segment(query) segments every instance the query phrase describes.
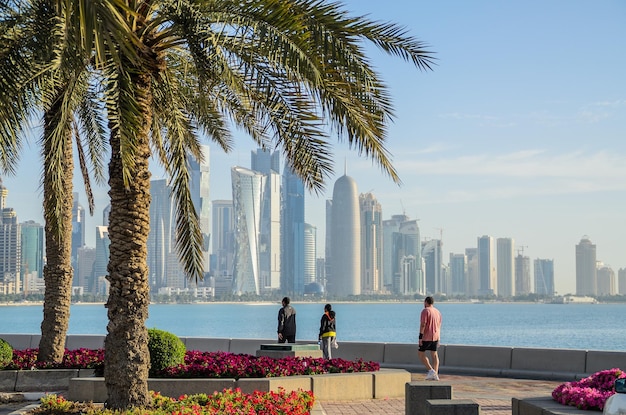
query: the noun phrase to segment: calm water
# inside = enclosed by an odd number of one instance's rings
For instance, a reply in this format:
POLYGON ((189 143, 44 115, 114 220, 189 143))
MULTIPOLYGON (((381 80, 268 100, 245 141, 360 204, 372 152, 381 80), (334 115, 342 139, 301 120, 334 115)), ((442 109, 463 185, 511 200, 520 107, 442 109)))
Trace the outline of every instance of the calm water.
MULTIPOLYGON (((626 325, 623 317, 626 313, 626 304, 519 304, 497 303, 478 304, 438 303, 437 307, 443 313, 442 344, 454 344, 611 350, 626 350, 626 325)), ((279 304, 239 304, 213 303, 211 304, 151 305, 147 327, 165 330, 181 336, 274 339, 279 304)), ((339 341, 392 342, 405 343, 417 342, 418 317, 423 306, 421 302, 411 303, 339 303, 332 305, 337 313, 337 329, 339 341)), ((42 316, 42 305, 0 306, 0 333, 39 333, 42 316)), ((72 305, 69 334, 106 334, 106 309, 100 304, 72 305)), ((324 304, 294 303, 297 312, 298 340, 316 340, 324 304)))

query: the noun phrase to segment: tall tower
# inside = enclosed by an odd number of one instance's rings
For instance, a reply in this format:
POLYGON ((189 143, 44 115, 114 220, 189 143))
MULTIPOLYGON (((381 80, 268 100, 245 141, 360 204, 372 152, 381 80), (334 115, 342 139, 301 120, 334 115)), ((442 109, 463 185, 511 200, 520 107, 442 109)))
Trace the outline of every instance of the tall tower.
POLYGON ((553 260, 547 259, 535 259, 534 264, 535 289, 535 293, 540 295, 555 296, 554 279, 554 264, 553 260))
POLYGON ((530 266, 530 258, 519 253, 515 258, 515 289, 516 295, 520 295, 529 294, 531 291, 530 266))
POLYGON ((244 293, 261 294, 261 276, 260 245, 262 202, 264 195, 266 176, 260 173, 240 167, 233 167, 231 171, 233 202, 235 221, 234 237, 235 245, 235 252, 233 268, 233 294, 240 295, 244 293))
MULTIPOLYGON (((22 291, 21 268, 21 226, 18 222, 17 214, 13 208, 4 207, 1 212, 0 225, 0 293, 9 294, 17 294, 22 291)), ((2 188, 3 195, 6 195, 6 189, 2 188)))
POLYGON ((382 280, 383 288, 388 292, 398 292, 394 290, 394 270, 396 267, 395 263, 397 256, 396 249, 394 243, 395 237, 394 235, 399 233, 400 227, 403 222, 409 221, 409 217, 403 214, 401 215, 392 215, 391 219, 384 220, 382 225, 383 229, 383 253, 382 280))
POLYGON ((281 290, 286 296, 292 293, 302 294, 307 283, 305 275, 305 266, 304 262, 305 248, 304 244, 306 228, 305 221, 305 200, 304 185, 301 179, 293 172, 289 166, 285 166, 283 173, 283 185, 282 189, 283 211, 282 217, 283 225, 282 235, 281 290))
MULTIPOLYGON (((110 248, 110 241, 108 231, 108 227, 104 226, 96 226, 96 248, 93 269, 93 281, 100 281, 104 280, 107 274, 107 267, 109 259, 110 248)), ((97 294, 106 294, 103 292, 97 292, 98 287, 103 286, 100 284, 95 284, 90 288, 97 294)))
POLYGON ((497 295, 495 265, 494 244, 493 237, 487 235, 478 238, 478 251, 477 249, 478 261, 479 291, 478 294, 483 295, 497 295))
POLYGON ((28 275, 39 279, 43 278, 44 254, 44 226, 31 220, 21 224, 21 269, 23 277, 22 280, 26 281, 26 276, 28 275))
POLYGON ((382 285, 383 245, 382 208, 380 204, 376 199, 372 192, 359 195, 359 200, 361 223, 361 291, 364 293, 376 293, 380 292, 382 285))
POLYGON ((265 177, 262 191, 260 233, 259 238, 259 280, 261 291, 267 291, 280 289, 281 269, 281 178, 279 172, 279 153, 261 149, 255 151, 251 152, 251 170, 265 177))
POLYGON ((426 286, 424 292, 430 294, 436 294, 445 292, 443 281, 442 247, 443 243, 440 239, 433 239, 422 242, 422 257, 424 265, 424 274, 426 286))
POLYGON ((305 222, 304 227, 304 241, 303 239, 304 247, 304 259, 303 263, 304 271, 304 284, 305 288, 309 284, 317 282, 317 257, 316 243, 317 241, 317 228, 314 226, 305 222))
POLYGON ((331 225, 330 231, 332 244, 332 253, 331 274, 327 276, 327 291, 329 295, 344 297, 361 294, 361 236, 358 194, 356 182, 350 177, 345 174, 335 182, 333 190, 331 225))
POLYGON ((151 181, 150 188, 151 199, 150 210, 150 230, 147 243, 148 253, 148 265, 151 289, 155 292, 160 288, 167 286, 168 264, 168 258, 171 253, 175 251, 174 242, 175 244, 175 214, 171 196, 171 189, 166 180, 163 179, 151 181))
POLYGON ((212 271, 215 276, 232 276, 234 245, 234 210, 232 200, 214 200, 212 210, 212 250, 213 260, 212 271))
POLYGON ((515 295, 514 268, 514 240, 511 238, 499 238, 496 240, 497 252, 497 292, 500 297, 508 298, 515 295))
POLYGON ((588 236, 584 236, 576 247, 576 294, 582 296, 595 296, 597 293, 597 282, 596 259, 596 245, 591 243, 588 236))
POLYGON ((618 271, 618 291, 619 295, 626 295, 626 268, 620 268, 618 271))
POLYGON ((451 291, 451 295, 465 295, 468 293, 467 280, 467 259, 465 254, 458 254, 450 253, 450 257, 449 261, 450 267, 451 291))
POLYGON ((77 253, 79 248, 85 246, 85 210, 79 202, 79 194, 75 192, 73 194, 72 223, 72 245, 71 252, 72 262, 75 264, 77 260, 77 253))
POLYGON ((465 255, 467 259, 467 294, 472 296, 478 294, 480 287, 479 275, 478 264, 478 248, 465 248, 465 255))
POLYGON ((616 295, 617 292, 616 287, 615 272, 611 267, 604 265, 600 265, 597 270, 597 295, 616 295))
POLYGON ((202 235, 202 253, 204 262, 203 267, 205 273, 209 271, 210 243, 211 236, 210 219, 211 219, 210 204, 210 149, 208 145, 200 145, 203 157, 201 164, 193 157, 189 157, 190 175, 191 175, 190 186, 190 192, 194 207, 198 216, 199 224, 202 235))

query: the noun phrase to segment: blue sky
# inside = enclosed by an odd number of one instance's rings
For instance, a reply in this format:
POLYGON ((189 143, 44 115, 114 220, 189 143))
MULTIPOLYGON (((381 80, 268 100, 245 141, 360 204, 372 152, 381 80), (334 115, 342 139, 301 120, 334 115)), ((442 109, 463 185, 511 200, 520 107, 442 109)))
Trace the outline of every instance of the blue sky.
MULTIPOLYGON (((530 258, 554 258, 557 293, 575 292, 575 246, 585 234, 597 245, 597 258, 614 269, 626 268, 626 139, 626 45, 626 1, 557 0, 485 1, 352 0, 344 2, 351 12, 368 15, 372 20, 393 21, 406 27, 410 34, 427 43, 438 59, 433 72, 421 72, 405 62, 370 49, 372 61, 389 87, 397 114, 389 129, 388 149, 404 184, 398 188, 367 159, 360 158, 343 144, 335 146, 336 174, 343 175, 344 161, 360 192, 372 191, 382 205, 385 218, 402 212, 419 219, 423 238, 444 238, 444 258, 476 245, 477 236, 512 237, 530 258)), ((2 177, 9 192, 7 204, 17 209, 20 220, 41 220, 41 194, 38 185, 40 171, 37 144, 33 142, 24 157, 17 177, 2 177)), ((250 164, 251 140, 242 136, 231 154, 225 155, 212 145, 211 199, 230 199, 230 166, 250 164)), ((326 195, 308 197, 306 220, 318 227, 318 240, 324 241, 324 201, 331 196, 335 177, 328 181, 326 195)), ((107 203, 106 188, 99 188, 92 228, 101 223, 101 211, 107 203)))

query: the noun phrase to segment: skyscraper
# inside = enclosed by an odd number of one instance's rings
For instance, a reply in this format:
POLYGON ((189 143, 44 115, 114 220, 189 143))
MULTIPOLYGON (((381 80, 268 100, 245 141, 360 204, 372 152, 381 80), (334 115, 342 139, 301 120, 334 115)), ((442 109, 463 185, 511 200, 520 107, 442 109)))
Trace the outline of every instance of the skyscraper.
POLYGON ((477 295, 479 291, 480 285, 478 267, 478 248, 465 248, 465 254, 467 261, 467 295, 477 295))
POLYGON ((345 174, 335 182, 333 190, 331 226, 326 232, 331 234, 332 252, 331 272, 327 277, 327 294, 342 297, 361 294, 361 231, 359 207, 357 186, 355 180, 345 174))
POLYGON ((231 171, 233 202, 235 221, 234 237, 235 243, 235 251, 233 269, 233 293, 239 295, 246 293, 261 294, 260 245, 262 202, 264 195, 266 176, 260 173, 240 167, 233 167, 231 171))
POLYGON ((514 240, 511 238, 499 238, 496 240, 497 254, 497 294, 501 297, 507 298, 515 295, 514 264, 514 240))
MULTIPOLYGON (((93 281, 102 281, 104 276, 105 278, 108 273, 107 268, 110 250, 109 251, 110 241, 108 231, 108 227, 104 226, 96 226, 96 242, 95 255, 93 269, 93 281)), ((89 288, 96 294, 105 294, 105 292, 98 292, 97 289, 102 287, 94 284, 89 288)))
POLYGON ((553 260, 547 259, 535 259, 534 264, 535 293, 540 295, 555 296, 554 275, 554 264, 553 260))
POLYGON ((175 214, 172 202, 171 191, 170 187, 165 179, 151 181, 150 188, 151 199, 150 210, 150 230, 147 243, 148 253, 148 262, 151 290, 156 293, 159 288, 167 286, 168 264, 168 255, 175 250, 175 214))
POLYGON ((85 246, 85 210, 79 202, 79 194, 75 192, 73 194, 72 223, 72 244, 71 255, 73 264, 75 264, 77 260, 77 253, 79 248, 85 246))
POLYGON ((368 193, 359 195, 359 200, 361 224, 361 289, 362 293, 376 293, 380 292, 382 285, 383 243, 382 212, 382 208, 380 204, 372 193, 368 193))
POLYGON ((399 233, 400 225, 409 220, 408 216, 403 214, 401 215, 394 215, 389 219, 383 221, 383 268, 382 266, 383 274, 382 278, 383 288, 388 292, 394 292, 394 271, 396 254, 394 250, 394 234, 399 233))
POLYGON ((18 222, 17 214, 14 209, 6 206, 6 197, 8 194, 8 189, 4 187, 1 180, 0 181, 0 264, 0 293, 5 294, 17 294, 22 291, 21 268, 21 226, 18 222))
POLYGON ((439 239, 431 239, 426 241, 422 242, 422 255, 424 266, 424 273, 426 285, 425 289, 425 293, 430 294, 438 294, 444 292, 443 276, 442 272, 443 268, 442 257, 442 241, 439 239))
POLYGON ((304 185, 301 179, 293 172, 289 166, 285 166, 283 173, 283 184, 282 191, 283 209, 282 220, 283 228, 282 232, 281 291, 286 295, 293 293, 302 294, 307 283, 305 275, 305 248, 304 244, 305 236, 305 200, 304 185))
POLYGON ((211 227, 210 223, 211 217, 210 206, 210 149, 208 145, 200 145, 203 156, 203 160, 200 164, 194 157, 189 157, 190 175, 190 192, 194 207, 198 216, 199 224, 202 235, 202 252, 204 263, 203 265, 205 273, 209 271, 209 264, 211 232, 211 227))
POLYGON ((515 258, 515 275, 516 295, 523 295, 531 293, 530 263, 530 258, 519 253, 515 258))
POLYGON ((262 191, 260 232, 259 239, 259 280, 261 291, 279 290, 281 281, 281 182, 279 158, 280 153, 262 149, 251 152, 251 170, 261 174, 265 177, 262 191))
POLYGON ((618 271, 618 291, 619 295, 626 295, 626 268, 620 268, 618 271))
MULTIPOLYGON (((36 278, 43 278, 44 254, 44 226, 31 220, 21 224, 21 253, 22 257, 21 268, 23 276, 30 275, 36 278)), ((27 281, 24 277, 22 281, 27 281)))
POLYGON ((312 283, 317 283, 317 256, 316 244, 317 240, 317 228, 311 224, 305 223, 304 226, 304 266, 304 287, 312 283))
POLYGON ((588 236, 584 236, 576 247, 576 294, 582 296, 595 296, 597 293, 597 282, 596 259, 596 245, 591 243, 588 236))
MULTIPOLYGON (((397 232, 391 232, 391 237, 390 250, 388 246, 384 252, 391 251, 391 273, 393 277, 391 289, 393 293, 404 295, 419 294, 424 294, 426 290, 425 274, 422 268, 422 246, 420 236, 420 231, 417 220, 411 220, 407 217, 403 215, 394 215, 391 221, 398 220, 397 232)), ((385 233, 393 229, 393 223, 386 222, 385 233)))
POLYGON ((602 264, 597 269, 597 295, 609 296, 616 295, 617 291, 616 286, 615 274, 614 270, 610 267, 602 264))
POLYGON ((214 200, 212 210, 212 251, 214 267, 212 271, 214 275, 223 277, 232 275, 234 247, 234 210, 232 200, 214 200))
POLYGON ((477 245, 479 288, 478 295, 497 295, 495 264, 494 245, 492 236, 485 235, 478 238, 477 245))
POLYGON ((451 290, 450 295, 466 295, 468 292, 467 269, 467 259, 465 254, 458 254, 450 253, 450 257, 449 261, 450 265, 451 290))

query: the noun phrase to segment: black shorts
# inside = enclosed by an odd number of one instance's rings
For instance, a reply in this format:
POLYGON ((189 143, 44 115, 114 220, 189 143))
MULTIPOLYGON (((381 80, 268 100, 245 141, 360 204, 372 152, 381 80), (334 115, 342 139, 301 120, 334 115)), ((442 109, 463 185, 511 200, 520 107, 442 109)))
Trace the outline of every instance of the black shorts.
POLYGON ((427 351, 428 350, 433 351, 437 351, 438 345, 438 341, 422 341, 422 343, 418 350, 421 352, 427 351))

